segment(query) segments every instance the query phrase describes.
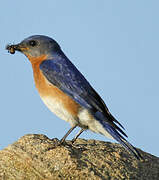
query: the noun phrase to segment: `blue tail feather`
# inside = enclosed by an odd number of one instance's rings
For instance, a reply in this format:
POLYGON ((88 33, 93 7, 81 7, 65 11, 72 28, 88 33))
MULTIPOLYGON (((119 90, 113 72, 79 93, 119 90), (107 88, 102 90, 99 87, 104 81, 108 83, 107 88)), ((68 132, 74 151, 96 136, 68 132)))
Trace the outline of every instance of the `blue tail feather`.
POLYGON ((116 129, 108 123, 109 122, 104 119, 104 121, 102 117, 102 119, 100 118, 99 120, 99 115, 98 117, 96 113, 96 118, 102 125, 107 132, 116 140, 123 146, 132 154, 136 157, 134 158, 141 159, 142 159, 142 157, 136 148, 131 145, 116 129))
POLYGON ((107 132, 116 140, 122 145, 130 152, 138 159, 141 159, 141 155, 140 154, 135 147, 134 147, 123 137, 112 127, 108 124, 104 122, 103 125, 107 132))

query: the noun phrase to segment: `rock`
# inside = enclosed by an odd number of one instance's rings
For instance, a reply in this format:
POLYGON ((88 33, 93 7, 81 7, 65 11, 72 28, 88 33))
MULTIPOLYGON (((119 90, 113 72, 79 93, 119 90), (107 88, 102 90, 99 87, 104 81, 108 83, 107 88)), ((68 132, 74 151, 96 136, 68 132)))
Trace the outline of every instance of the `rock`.
POLYGON ((159 158, 145 152, 139 150, 145 160, 138 161, 121 146, 121 145, 113 143, 108 142, 104 142, 93 140, 88 140, 78 139, 72 146, 70 141, 67 141, 67 144, 58 146, 58 139, 50 139, 44 135, 29 134, 31 135, 26 135, 21 138, 16 142, 4 149, 0 151, 0 180, 47 180, 70 179, 74 180, 78 179, 82 180, 96 180, 100 179, 105 180, 118 180, 122 179, 145 180, 159 180, 159 158))

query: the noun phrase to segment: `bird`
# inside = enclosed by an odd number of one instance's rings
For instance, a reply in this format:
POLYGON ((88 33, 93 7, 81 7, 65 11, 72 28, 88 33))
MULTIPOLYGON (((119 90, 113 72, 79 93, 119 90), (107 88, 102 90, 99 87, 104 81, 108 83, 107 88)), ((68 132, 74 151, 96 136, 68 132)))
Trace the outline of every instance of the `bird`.
POLYGON ((59 44, 53 39, 47 36, 43 35, 33 35, 23 40, 17 44, 7 45, 6 48, 13 55, 16 50, 24 54, 29 60, 32 66, 35 85, 44 104, 55 114, 60 118, 70 123, 71 127, 61 140, 61 144, 64 143, 67 137, 77 126, 81 128, 77 135, 72 139, 72 142, 76 142, 75 141, 83 131, 88 130, 95 132, 116 140, 132 154, 133 154, 136 159, 140 160, 142 157, 138 150, 134 146, 128 142, 124 127, 120 124, 110 112, 106 105, 104 101, 82 74, 63 52, 59 44))

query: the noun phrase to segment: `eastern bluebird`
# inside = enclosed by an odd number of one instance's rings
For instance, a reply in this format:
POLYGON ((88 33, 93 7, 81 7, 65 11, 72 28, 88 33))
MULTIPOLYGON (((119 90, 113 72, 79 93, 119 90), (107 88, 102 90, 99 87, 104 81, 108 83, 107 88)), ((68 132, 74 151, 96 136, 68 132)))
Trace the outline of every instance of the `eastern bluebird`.
POLYGON ((142 158, 137 149, 130 144, 124 137, 128 137, 121 128, 125 128, 112 116, 103 100, 79 71, 71 62, 65 55, 56 41, 49 37, 41 35, 36 35, 24 39, 21 43, 14 45, 7 46, 6 48, 9 52, 13 54, 17 51, 21 52, 30 60, 33 70, 34 78, 36 87, 39 93, 41 98, 47 107, 54 113, 62 119, 70 123, 71 127, 70 129, 61 140, 61 143, 65 141, 66 137, 78 126, 82 128, 72 141, 74 142, 83 131, 88 129, 96 133, 99 133, 105 136, 107 136, 116 140, 134 155, 138 159, 142 158))

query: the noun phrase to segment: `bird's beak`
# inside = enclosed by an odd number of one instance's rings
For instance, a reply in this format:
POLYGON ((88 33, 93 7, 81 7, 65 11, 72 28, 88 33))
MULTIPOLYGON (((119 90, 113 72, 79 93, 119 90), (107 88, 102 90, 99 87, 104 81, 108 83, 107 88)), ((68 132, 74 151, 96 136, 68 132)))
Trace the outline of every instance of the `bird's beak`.
POLYGON ((9 53, 14 54, 15 52, 16 51, 24 52, 22 51, 29 49, 25 47, 20 43, 19 44, 13 45, 7 45, 6 47, 6 51, 7 49, 9 53))

